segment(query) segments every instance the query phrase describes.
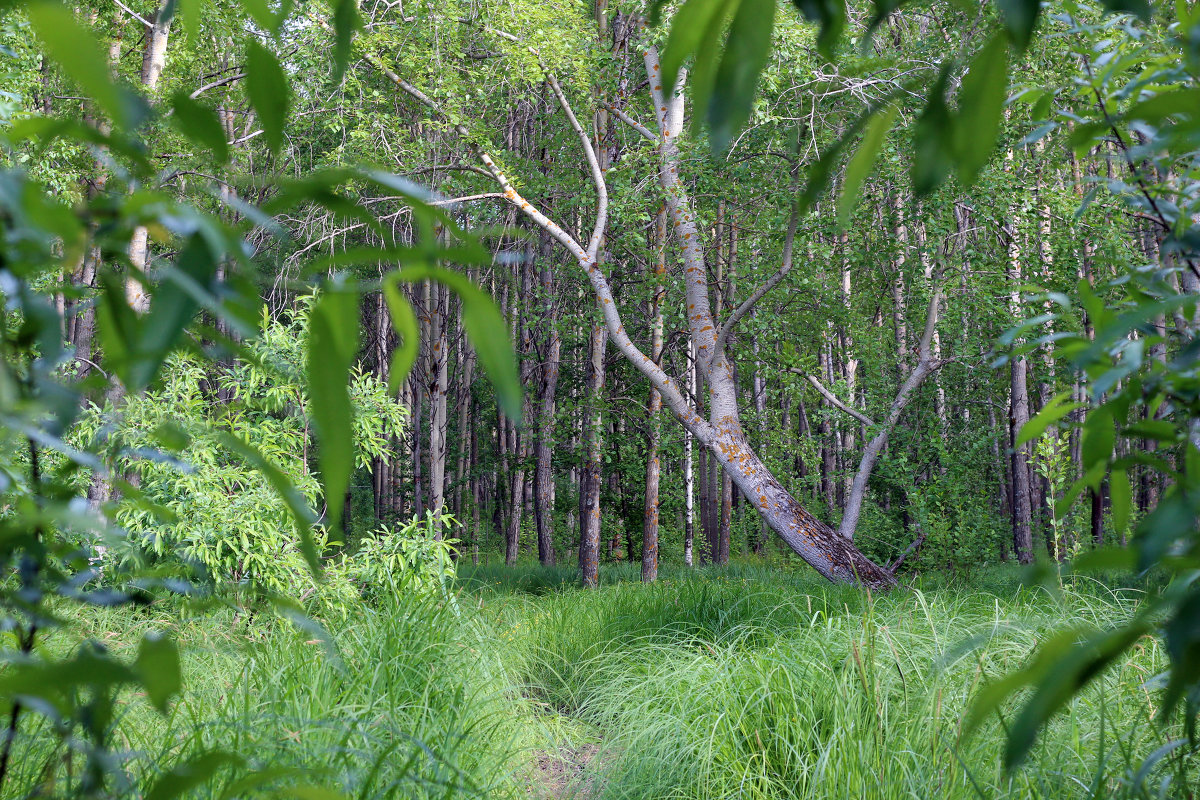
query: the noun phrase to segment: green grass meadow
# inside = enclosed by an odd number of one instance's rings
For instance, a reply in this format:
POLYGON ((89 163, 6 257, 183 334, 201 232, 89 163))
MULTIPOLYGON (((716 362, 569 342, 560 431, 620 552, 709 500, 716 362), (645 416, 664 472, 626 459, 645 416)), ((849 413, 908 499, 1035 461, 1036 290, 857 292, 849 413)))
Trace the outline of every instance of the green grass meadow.
MULTIPOLYGON (((453 602, 413 598, 398 591, 347 619, 325 621, 333 641, 268 617, 209 611, 188 616, 168 607, 93 613, 47 639, 46 647, 66 649, 83 636, 120 651, 149 629, 171 628, 186 644, 185 691, 165 718, 131 695, 113 726, 115 741, 128 752, 127 773, 157 777, 202 744, 240 755, 245 765, 209 766, 216 777, 193 791, 199 797, 247 796, 303 781, 315 792, 361 798, 1065 798, 1190 797, 1198 769, 1183 747, 1153 758, 1183 732, 1156 720, 1156 692, 1146 684, 1166 663, 1159 641, 1147 637, 1056 717, 1021 770, 1002 769, 1003 728, 1016 706, 990 718, 971 737, 962 737, 962 719, 972 696, 988 681, 1021 664, 1040 636, 1069 624, 1108 624, 1130 615, 1139 593, 1084 579, 1054 591, 1023 586, 1014 572, 994 572, 874 596, 772 568, 739 565, 722 571, 668 570, 659 584, 641 585, 635 568, 609 567, 599 590, 579 589, 572 569, 463 568, 453 602)), ((18 743, 14 786, 32 796, 46 771, 43 728, 26 727, 18 743)))

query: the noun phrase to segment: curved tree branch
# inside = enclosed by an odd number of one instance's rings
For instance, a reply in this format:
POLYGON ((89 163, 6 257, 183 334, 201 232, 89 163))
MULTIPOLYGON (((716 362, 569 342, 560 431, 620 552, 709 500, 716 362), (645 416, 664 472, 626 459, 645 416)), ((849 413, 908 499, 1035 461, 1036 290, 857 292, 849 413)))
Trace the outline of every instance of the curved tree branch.
POLYGON ((592 234, 587 247, 587 253, 592 262, 596 259, 607 223, 608 203, 607 185, 591 139, 581 126, 554 75, 543 67, 547 81, 551 87, 571 126, 580 138, 586 159, 589 165, 597 194, 597 203, 596 218, 592 234))

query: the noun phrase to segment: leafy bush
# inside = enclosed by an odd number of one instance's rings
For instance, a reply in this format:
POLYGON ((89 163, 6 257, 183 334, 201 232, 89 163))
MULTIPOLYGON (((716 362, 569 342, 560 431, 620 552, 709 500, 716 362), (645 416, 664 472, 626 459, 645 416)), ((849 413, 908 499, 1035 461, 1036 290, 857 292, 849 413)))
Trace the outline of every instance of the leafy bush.
POLYGON ((355 552, 343 557, 336 572, 359 587, 366 597, 375 597, 392 592, 397 584, 415 594, 447 596, 456 574, 453 556, 458 539, 441 538, 444 531, 461 524, 448 514, 427 511, 424 520, 414 517, 411 521, 391 528, 384 526, 377 529, 371 537, 363 540, 355 552))
MULTIPOLYGON (((105 552, 106 561, 142 564, 190 565, 212 580, 229 581, 292 596, 302 595, 313 587, 285 504, 266 475, 228 448, 228 435, 252 446, 280 470, 311 505, 321 498, 321 485, 309 466, 312 445, 307 393, 302 371, 310 297, 278 321, 263 317, 262 336, 248 344, 248 355, 230 365, 206 366, 194 356, 174 355, 166 361, 161 387, 126 399, 118 414, 110 407, 94 409, 81 422, 79 438, 105 437, 115 469, 126 474, 137 489, 118 504, 114 520, 130 534, 105 552), (175 455, 167 458, 155 451, 165 447, 175 455)), ((371 375, 355 372, 349 389, 354 409, 354 439, 359 467, 388 453, 391 440, 402 432, 407 411, 388 395, 386 384, 371 375)), ((319 550, 334 534, 318 525, 313 533, 319 550)))

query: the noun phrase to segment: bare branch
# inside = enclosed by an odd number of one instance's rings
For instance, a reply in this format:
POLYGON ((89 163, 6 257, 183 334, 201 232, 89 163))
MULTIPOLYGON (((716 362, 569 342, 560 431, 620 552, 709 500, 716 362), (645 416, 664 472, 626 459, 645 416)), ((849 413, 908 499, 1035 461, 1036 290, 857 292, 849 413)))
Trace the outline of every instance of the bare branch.
POLYGON ((925 541, 927 537, 927 531, 921 525, 919 534, 897 558, 891 563, 886 568, 888 572, 893 573, 897 570, 908 557, 918 551, 925 541))
POLYGON ((252 139, 264 133, 264 130, 261 129, 249 134, 226 143, 231 146, 243 143, 252 139))
POLYGON ((794 367, 790 367, 789 371, 802 376, 806 378, 830 404, 867 426, 874 426, 874 422, 870 418, 858 411, 846 405, 814 376, 794 367))
POLYGON ((658 142, 658 137, 646 127, 635 120, 625 112, 619 108, 609 103, 604 103, 605 108, 615 115, 619 119, 647 139, 654 142, 658 142))
POLYGON ((114 0, 114 3, 119 7, 135 18, 145 26, 153 29, 154 25, 138 14, 131 9, 119 0, 114 0))
POLYGON ((491 192, 445 199, 425 201, 427 205, 436 206, 452 206, 461 203, 484 199, 507 199, 503 193, 495 192, 491 192))
POLYGON ((228 84, 246 77, 246 73, 242 72, 226 77, 202 86, 190 94, 189 97, 194 99, 209 90, 228 84))

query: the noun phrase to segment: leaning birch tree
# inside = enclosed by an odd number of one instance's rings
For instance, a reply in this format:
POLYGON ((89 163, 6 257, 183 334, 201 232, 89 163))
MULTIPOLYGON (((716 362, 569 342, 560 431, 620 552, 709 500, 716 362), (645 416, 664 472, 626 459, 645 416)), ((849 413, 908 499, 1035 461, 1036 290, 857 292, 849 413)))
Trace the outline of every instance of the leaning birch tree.
MULTIPOLYGON (((379 54, 366 49, 362 58, 398 89, 452 126, 499 189, 503 198, 568 251, 587 278, 603 318, 608 339, 618 352, 647 378, 673 416, 717 462, 776 534, 811 567, 831 581, 856 583, 873 587, 890 587, 896 583, 892 573, 871 561, 850 541, 809 512, 777 480, 754 449, 741 425, 738 393, 727 345, 732 330, 787 273, 787 263, 719 321, 710 306, 708 273, 698 221, 682 177, 678 142, 684 128, 686 72, 682 72, 671 89, 663 91, 658 51, 649 45, 642 54, 656 116, 653 131, 613 104, 607 109, 655 146, 659 178, 672 231, 681 254, 688 322, 688 335, 699 376, 707 392, 707 416, 700 412, 700 402, 631 339, 600 256, 609 220, 609 189, 595 143, 582 125, 554 73, 543 66, 545 80, 581 146, 597 199, 590 235, 573 234, 523 195, 484 145, 461 122, 455 121, 437 101, 400 75, 379 54)), ((489 28, 504 39, 515 40, 511 35, 489 28)))

